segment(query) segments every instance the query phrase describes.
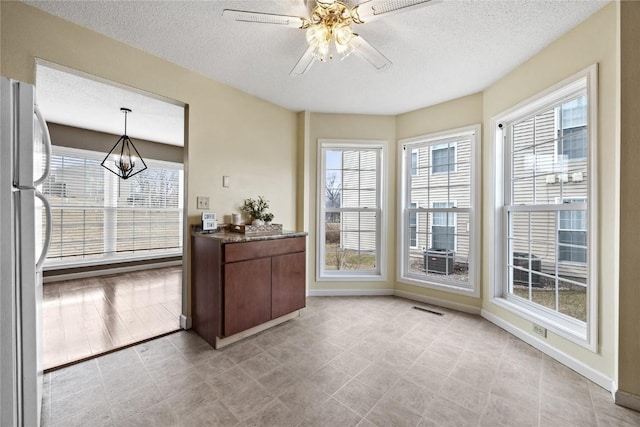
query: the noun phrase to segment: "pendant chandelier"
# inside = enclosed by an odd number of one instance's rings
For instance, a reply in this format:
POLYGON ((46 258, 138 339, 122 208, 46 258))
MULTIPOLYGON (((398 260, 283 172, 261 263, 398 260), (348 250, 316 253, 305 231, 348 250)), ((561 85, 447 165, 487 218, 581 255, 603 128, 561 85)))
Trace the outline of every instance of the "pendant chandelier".
POLYGON ((102 161, 101 165, 114 174, 125 180, 147 169, 147 166, 127 134, 127 114, 133 111, 125 107, 120 109, 125 115, 125 122, 124 133, 102 161))

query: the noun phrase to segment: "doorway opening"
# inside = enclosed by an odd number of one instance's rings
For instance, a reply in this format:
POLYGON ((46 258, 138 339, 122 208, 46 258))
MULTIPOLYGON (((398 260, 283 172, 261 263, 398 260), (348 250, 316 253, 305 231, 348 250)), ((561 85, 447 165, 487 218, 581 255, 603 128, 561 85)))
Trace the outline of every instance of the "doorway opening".
POLYGON ((50 175, 40 188, 52 207, 52 239, 43 270, 43 368, 50 370, 179 330, 183 308, 184 198, 186 187, 184 176, 184 143, 186 112, 185 104, 43 61, 36 63, 36 99, 49 128, 52 142, 50 175), (120 108, 130 109, 127 132, 148 167, 125 181, 100 165, 103 159, 123 134, 123 118, 120 108))

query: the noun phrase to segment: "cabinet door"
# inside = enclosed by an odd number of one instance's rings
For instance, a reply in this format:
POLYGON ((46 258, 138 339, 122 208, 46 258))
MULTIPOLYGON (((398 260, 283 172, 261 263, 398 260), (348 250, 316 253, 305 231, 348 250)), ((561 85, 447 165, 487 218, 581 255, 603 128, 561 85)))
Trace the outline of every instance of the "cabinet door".
POLYGON ((272 258, 272 298, 271 317, 276 318, 302 308, 306 306, 305 271, 305 252, 301 252, 291 254, 276 256, 272 258))
POLYGON ((271 258, 266 258, 260 259, 224 264, 224 335, 229 336, 271 320, 271 258))

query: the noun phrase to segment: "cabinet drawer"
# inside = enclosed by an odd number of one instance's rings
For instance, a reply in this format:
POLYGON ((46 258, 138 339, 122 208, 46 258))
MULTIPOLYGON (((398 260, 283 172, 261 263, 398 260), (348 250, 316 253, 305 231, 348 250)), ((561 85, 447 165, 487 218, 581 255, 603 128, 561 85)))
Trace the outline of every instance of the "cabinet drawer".
POLYGON ((273 256, 290 253, 301 252, 305 250, 305 237, 296 237, 294 238, 287 238, 271 240, 237 243, 228 243, 224 245, 224 261, 226 263, 273 256))

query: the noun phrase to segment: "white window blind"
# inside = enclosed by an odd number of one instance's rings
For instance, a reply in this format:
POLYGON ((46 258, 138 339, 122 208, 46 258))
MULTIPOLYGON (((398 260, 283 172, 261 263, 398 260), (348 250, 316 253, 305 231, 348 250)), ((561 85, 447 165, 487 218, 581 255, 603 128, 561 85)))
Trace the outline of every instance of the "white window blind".
POLYGON ((51 245, 47 258, 48 265, 72 262, 100 262, 107 258, 138 256, 180 255, 182 243, 183 164, 146 159, 147 170, 127 180, 122 180, 101 166, 104 153, 65 147, 53 146, 52 153, 51 174, 41 189, 50 202, 53 216, 53 232, 51 245))

